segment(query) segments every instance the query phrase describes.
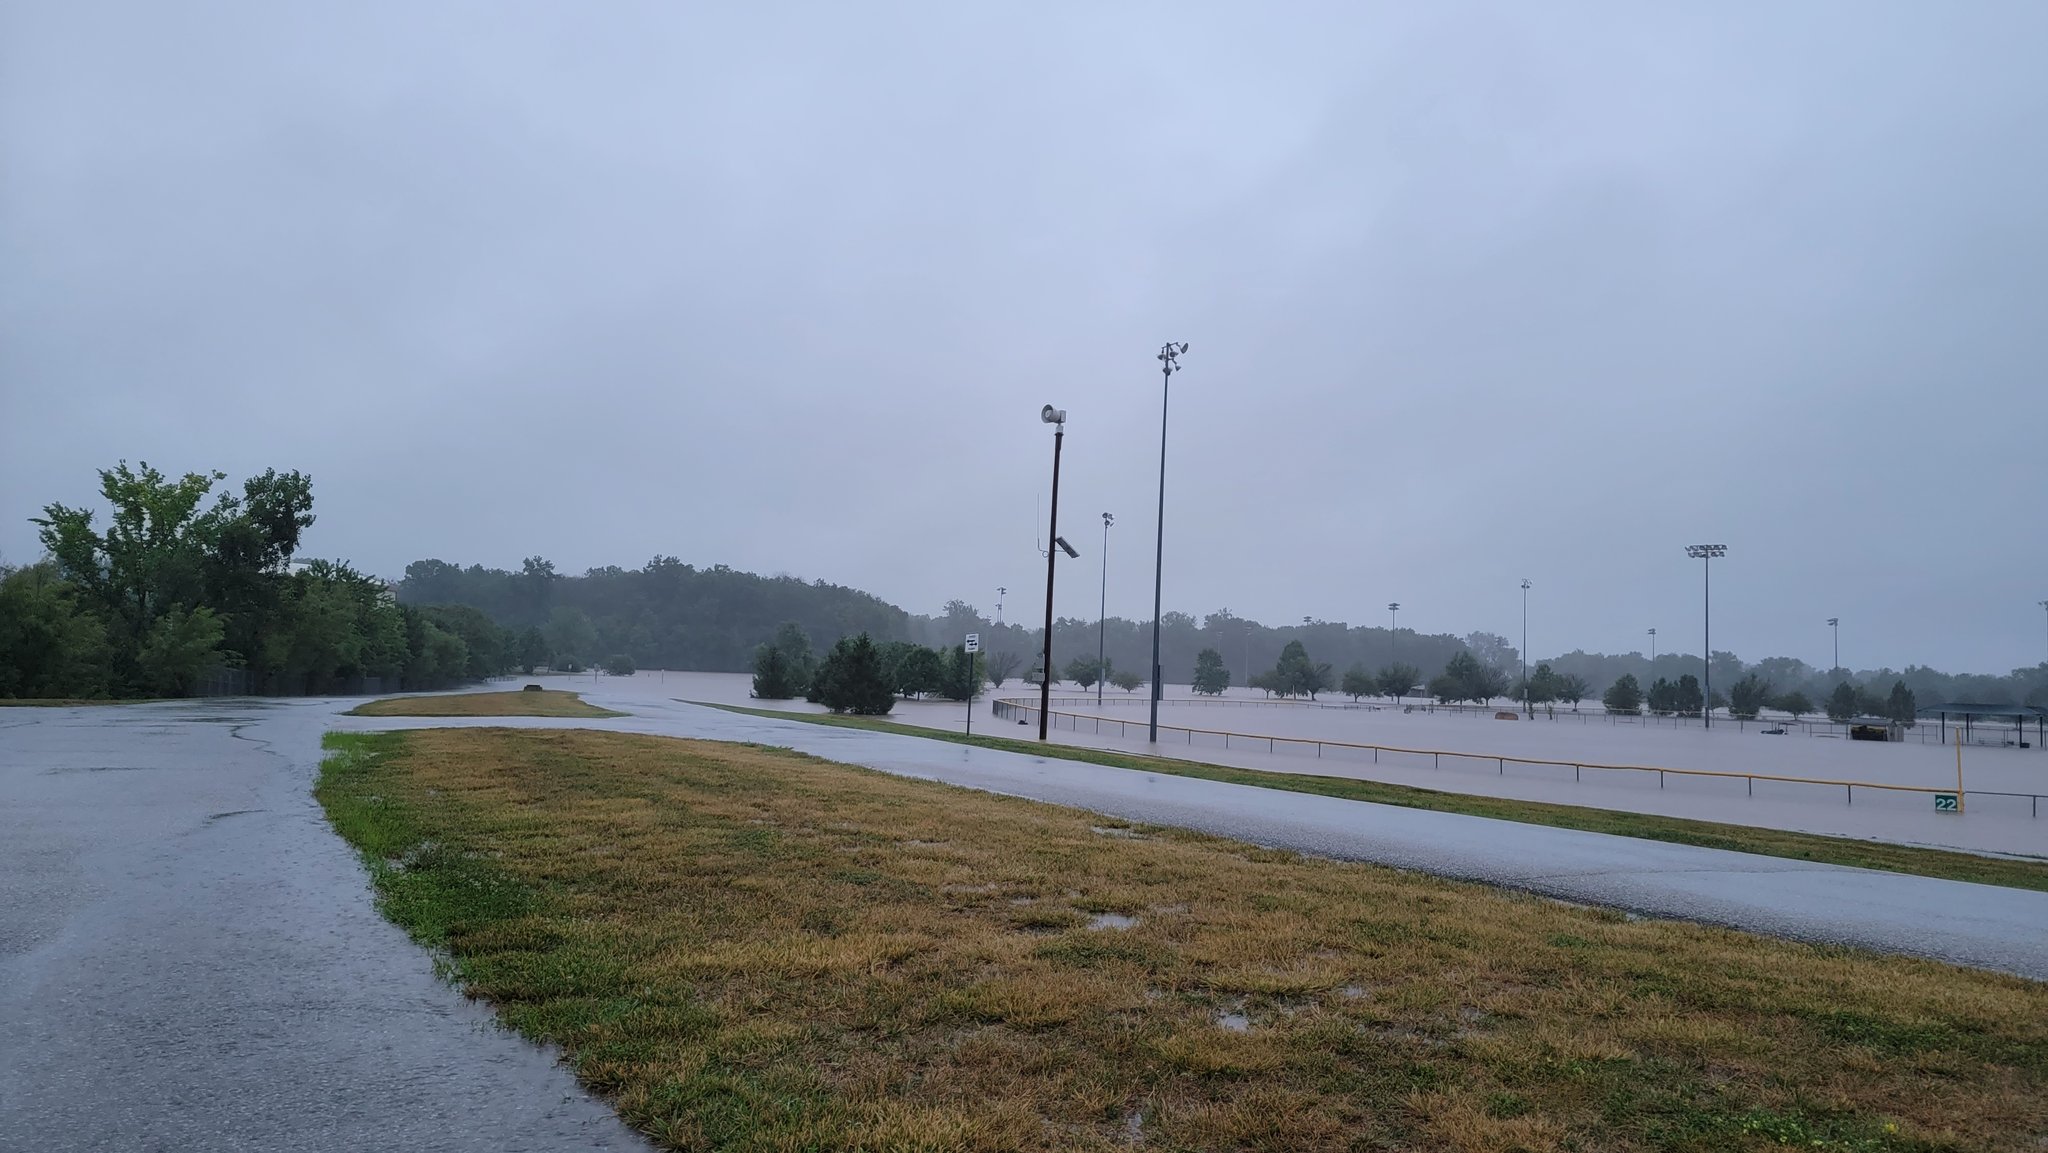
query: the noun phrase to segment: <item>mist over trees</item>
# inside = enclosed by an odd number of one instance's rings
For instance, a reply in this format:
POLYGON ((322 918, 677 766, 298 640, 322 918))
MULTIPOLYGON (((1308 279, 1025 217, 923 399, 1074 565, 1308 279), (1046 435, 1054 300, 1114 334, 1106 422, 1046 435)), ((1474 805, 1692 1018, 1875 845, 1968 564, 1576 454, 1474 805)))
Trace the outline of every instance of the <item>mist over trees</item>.
MULTIPOLYGON (((549 626, 555 608, 580 611, 593 628, 584 661, 623 652, 641 667, 751 672, 756 647, 786 621, 798 623, 818 652, 855 633, 866 632, 880 645, 896 640, 948 651, 970 633, 980 633, 992 679, 1036 667, 1042 642, 1037 624, 996 623, 970 602, 954 599, 935 615, 914 615, 857 589, 787 576, 764 577, 719 566, 701 568, 659 556, 640 569, 600 568, 579 576, 559 574, 551 563, 535 556, 516 572, 428 560, 409 565, 398 593, 403 604, 458 603, 473 606, 516 633, 549 626)), ((1321 620, 1270 627, 1221 609, 1202 617, 1180 612, 1163 613, 1159 648, 1169 684, 1196 683, 1211 690, 1277 669, 1286 646, 1296 642, 1335 669, 1387 671, 1395 665, 1417 670, 1402 695, 1424 685, 1424 670, 1441 670, 1461 652, 1508 680, 1496 696, 1520 695, 1521 653, 1500 634, 1478 630, 1461 636, 1321 620)), ((1841 680, 1883 698, 1898 681, 1922 703, 1942 701, 2048 705, 2048 664, 2002 676, 1948 674, 1922 666, 1834 673, 1785 656, 1746 663, 1731 652, 1714 652, 1712 682, 1734 687, 1752 673, 1771 687, 1773 699, 1826 700, 1841 680)), ((1543 660, 1551 675, 1531 685, 1570 705, 1595 699, 1624 676, 1634 677, 1640 694, 1661 679, 1676 687, 1685 676, 1701 681, 1698 655, 1661 652, 1653 663, 1641 653, 1603 654, 1576 650, 1543 660)), ((1121 669, 1149 681, 1151 622, 1111 617, 1102 627, 1110 675, 1121 669)), ((1053 629, 1054 669, 1063 674, 1097 652, 1097 621, 1063 616, 1053 629)), ((1340 689, 1342 677, 1331 677, 1317 691, 1340 689)))

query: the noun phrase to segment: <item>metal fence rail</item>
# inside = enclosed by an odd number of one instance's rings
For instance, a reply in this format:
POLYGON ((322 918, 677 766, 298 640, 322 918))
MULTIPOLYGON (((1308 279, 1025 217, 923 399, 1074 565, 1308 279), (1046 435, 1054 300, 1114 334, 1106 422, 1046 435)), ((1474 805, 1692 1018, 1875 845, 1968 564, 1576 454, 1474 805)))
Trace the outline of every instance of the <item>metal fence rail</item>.
MULTIPOLYGON (((1262 743, 1267 753, 1313 751, 1316 759, 1324 759, 1327 751, 1371 754, 1372 763, 1379 764, 1381 753, 1430 758, 1432 768, 1442 768, 1444 760, 1496 763, 1497 774, 1504 777, 1506 764, 1571 768, 1578 782, 1586 771, 1656 773, 1660 790, 1671 776, 1745 781, 1747 795, 1753 796, 1757 781, 1844 789, 1845 803, 1853 805, 1854 789, 1928 795, 1956 793, 1960 805, 1966 796, 1992 796, 2030 799, 2030 817, 2038 817, 2040 794, 1977 790, 1962 792, 1957 789, 1762 773, 1561 760, 1247 733, 1164 724, 1158 729, 1184 735, 1187 746, 1195 747, 1197 736, 1220 739, 1222 748, 1257 749, 1262 743)), ((1078 732, 1087 730, 1099 735, 1112 726, 1121 739, 1134 727, 1143 735, 1149 722, 1053 710, 1048 711, 1049 727, 1078 732)), ((997 719, 1027 722, 1038 717, 1038 701, 1019 698, 994 698, 990 710, 997 719)), ((1055 704, 1092 704, 1092 698, 1055 698, 1055 704)))

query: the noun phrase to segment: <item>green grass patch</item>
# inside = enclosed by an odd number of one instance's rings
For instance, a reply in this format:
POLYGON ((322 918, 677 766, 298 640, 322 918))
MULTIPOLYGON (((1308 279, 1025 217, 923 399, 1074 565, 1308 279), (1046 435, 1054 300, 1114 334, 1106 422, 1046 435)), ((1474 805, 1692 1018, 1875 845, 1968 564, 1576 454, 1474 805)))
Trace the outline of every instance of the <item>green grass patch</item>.
POLYGON ((1185 830, 1136 826, 1133 837, 1102 837, 1094 814, 837 765, 785 750, 593 731, 455 729, 331 736, 315 795, 368 866, 382 909, 422 942, 445 951, 445 971, 526 1036, 561 1045, 575 1074, 666 1147, 695 1150, 1190 1150, 1720 1151, 1795 1148, 1867 1153, 2037 1150, 2048 1137, 2048 987, 2019 978, 1616 914, 1363 864, 1272 853, 1185 830), (1134 918, 1121 928, 1089 929, 1085 915, 1107 909, 1134 918))
POLYGON ((1995 857, 1772 829, 1505 798, 1474 796, 1366 780, 1242 769, 1177 759, 1009 738, 954 733, 875 718, 786 712, 707 702, 685 702, 752 716, 899 734, 1049 758, 1071 760, 1124 769, 1565 828, 1755 854, 2048 892, 2048 860, 1995 857))
POLYGON ((479 693, 462 693, 380 699, 357 706, 348 715, 382 717, 465 717, 522 716, 573 718, 606 718, 629 715, 587 704, 577 693, 564 690, 541 690, 479 693))

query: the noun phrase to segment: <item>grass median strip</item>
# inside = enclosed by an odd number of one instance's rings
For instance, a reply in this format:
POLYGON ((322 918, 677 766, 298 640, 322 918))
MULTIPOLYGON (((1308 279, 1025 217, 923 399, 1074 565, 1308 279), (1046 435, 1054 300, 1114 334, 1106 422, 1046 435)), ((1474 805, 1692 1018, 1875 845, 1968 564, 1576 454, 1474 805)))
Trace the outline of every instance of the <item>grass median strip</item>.
POLYGON ((450 694, 389 698, 368 702, 351 710, 348 715, 384 717, 463 717, 524 716, 574 718, 600 718, 624 716, 628 714, 598 707, 583 701, 578 693, 562 690, 540 690, 450 694))
POLYGON ((900 734, 1050 758, 1073 760, 1118 768, 1596 832, 1719 849, 2048 892, 2048 859, 2014 859, 1673 817, 1447 792, 1353 778, 1270 772, 1076 746, 956 733, 876 718, 786 712, 707 702, 688 702, 752 716, 900 734))
POLYGON ((1825 1150, 2037 1149, 2048 1136, 2048 987, 2009 977, 1619 915, 1361 864, 1315 859, 819 761, 785 750, 600 732, 469 729, 332 735, 316 792, 336 828, 363 853, 385 913, 445 956, 448 972, 523 1034, 560 1044, 580 1079, 610 1097, 628 1121, 673 1148, 734 1150, 1337 1149, 1716 1150, 1794 1145, 1825 1150))

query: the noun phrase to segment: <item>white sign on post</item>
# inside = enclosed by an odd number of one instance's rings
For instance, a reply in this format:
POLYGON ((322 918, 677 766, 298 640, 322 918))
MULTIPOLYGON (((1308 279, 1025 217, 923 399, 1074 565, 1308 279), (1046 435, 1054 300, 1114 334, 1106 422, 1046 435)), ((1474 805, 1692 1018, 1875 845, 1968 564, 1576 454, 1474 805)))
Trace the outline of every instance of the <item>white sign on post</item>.
POLYGON ((980 634, 970 633, 965 636, 963 651, 970 658, 968 674, 969 678, 969 690, 966 732, 971 737, 971 730, 974 698, 978 690, 979 678, 976 674, 975 663, 971 658, 980 651, 980 634))

